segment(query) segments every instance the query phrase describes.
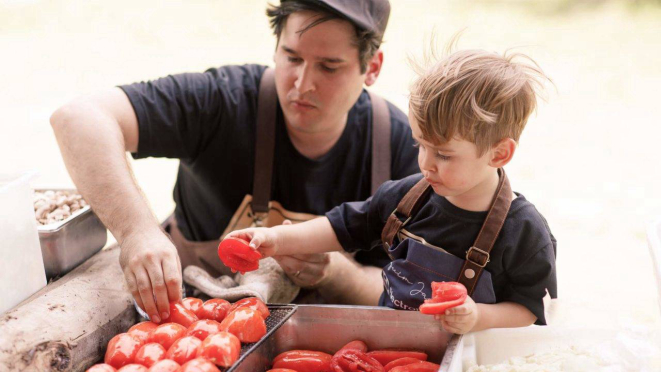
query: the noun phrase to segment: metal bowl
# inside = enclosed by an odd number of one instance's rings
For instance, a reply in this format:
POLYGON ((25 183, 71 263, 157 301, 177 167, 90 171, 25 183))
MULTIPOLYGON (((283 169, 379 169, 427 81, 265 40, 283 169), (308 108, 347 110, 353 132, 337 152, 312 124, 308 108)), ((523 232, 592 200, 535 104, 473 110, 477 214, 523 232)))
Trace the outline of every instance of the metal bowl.
POLYGON ((48 279, 63 275, 67 273, 102 249, 107 241, 107 232, 105 227, 89 206, 85 206, 63 221, 46 225, 38 226, 38 231, 45 270, 48 279))

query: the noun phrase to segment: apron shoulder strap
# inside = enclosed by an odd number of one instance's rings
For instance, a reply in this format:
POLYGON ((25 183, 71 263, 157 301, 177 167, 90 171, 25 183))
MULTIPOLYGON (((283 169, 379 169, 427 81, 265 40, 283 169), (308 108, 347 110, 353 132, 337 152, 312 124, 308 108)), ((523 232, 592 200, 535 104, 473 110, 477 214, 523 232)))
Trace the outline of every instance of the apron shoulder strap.
POLYGON ((431 190, 430 184, 423 178, 412 187, 402 199, 395 210, 390 214, 382 231, 381 239, 385 250, 388 253, 389 248, 393 245, 394 238, 402 227, 403 228, 410 219, 412 215, 416 213, 425 197, 431 190))
POLYGON ((268 213, 271 190, 273 167, 273 161, 275 145, 275 136, 277 105, 277 95, 274 77, 274 70, 268 67, 264 72, 261 79, 259 88, 256 127, 255 157, 253 183, 253 190, 251 206, 253 213, 257 216, 268 213))
POLYGON ((466 287, 469 295, 471 295, 475 289, 477 282, 483 270, 490 258, 489 254, 497 238, 506 218, 510 208, 512 200, 512 191, 511 186, 503 168, 499 168, 498 172, 500 176, 499 184, 490 208, 484 223, 472 247, 470 247, 466 254, 466 259, 460 273, 458 281, 466 287))
POLYGON ((368 90, 372 106, 372 138, 371 142, 372 148, 371 173, 371 195, 374 195, 379 186, 386 181, 391 179, 391 124, 390 115, 386 101, 374 93, 368 90))

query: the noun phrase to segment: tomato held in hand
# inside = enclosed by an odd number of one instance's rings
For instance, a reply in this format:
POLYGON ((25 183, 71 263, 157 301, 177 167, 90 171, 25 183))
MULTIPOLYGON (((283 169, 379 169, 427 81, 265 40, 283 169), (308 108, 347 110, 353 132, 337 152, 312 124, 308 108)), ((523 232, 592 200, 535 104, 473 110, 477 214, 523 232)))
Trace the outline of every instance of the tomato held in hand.
POLYGON ((374 358, 363 352, 353 349, 346 349, 338 351, 332 358, 330 366, 333 372, 384 372, 384 368, 382 364, 374 358))
POLYGON ((267 330, 265 322, 261 315, 258 311, 248 308, 238 308, 227 316, 221 323, 221 330, 235 334, 241 342, 248 343, 256 342, 265 335, 267 330))
POLYGON ((155 363, 163 359, 166 353, 166 351, 163 346, 157 343, 147 343, 140 348, 134 359, 135 363, 143 365, 147 367, 151 367, 155 363))
POLYGON ((419 359, 408 357, 403 357, 405 358, 400 358, 392 361, 388 363, 384 366, 386 372, 387 372, 396 367, 408 365, 411 364, 419 363, 423 362, 419 359))
POLYGON ((142 344, 137 338, 127 333, 122 333, 113 337, 108 344, 104 360, 105 363, 115 368, 120 368, 133 362, 136 355, 142 344))
POLYGON ((183 299, 182 298, 181 304, 187 309, 193 312, 197 317, 201 319, 200 313, 203 303, 204 302, 200 299, 192 297, 187 297, 183 299))
POLYGON ((85 371, 88 372, 116 372, 116 369, 108 364, 102 363, 103 364, 98 364, 94 365, 85 371))
POLYGON ((170 322, 180 324, 187 328, 193 323, 198 320, 198 317, 191 311, 187 309, 179 302, 174 301, 169 303, 169 317, 162 320, 162 323, 168 323, 170 322))
POLYGON ((383 350, 378 350, 372 351, 366 354, 375 359, 385 366, 387 364, 397 359, 408 357, 418 359, 422 361, 426 361, 428 357, 426 353, 418 351, 411 350, 389 349, 385 349, 383 350))
POLYGON ((138 364, 128 364, 118 370, 118 372, 148 372, 148 368, 142 365, 138 364))
POLYGON ((199 347, 197 356, 207 359, 219 366, 224 367, 228 367, 238 360, 240 354, 241 344, 238 338, 233 334, 226 332, 220 332, 206 338, 199 347))
POLYGON ((126 332, 138 339, 143 343, 148 343, 150 339, 151 332, 158 327, 158 324, 154 323, 150 321, 146 321, 134 325, 126 332))
POLYGON ((331 355, 320 351, 300 350, 291 350, 279 354, 273 361, 273 369, 291 369, 300 372, 324 372, 331 371, 330 362, 331 364, 331 355))
POLYGON ((390 372, 436 372, 440 369, 440 365, 429 362, 424 361, 424 362, 410 364, 402 366, 396 367, 390 370, 390 372))
POLYGON ((181 338, 174 343, 167 351, 164 358, 172 360, 182 365, 190 360, 196 358, 198 351, 200 344, 201 346, 202 341, 194 336, 187 336, 181 338))
POLYGON ((167 359, 164 359, 154 364, 150 367, 148 372, 176 372, 180 368, 179 364, 171 360, 167 359))
POLYGON ((460 305, 464 303, 467 297, 467 290, 461 283, 455 282, 432 282, 432 299, 426 299, 419 309, 421 313, 431 315, 444 314, 446 310, 460 305))
POLYGON ((233 304, 232 305, 229 311, 230 313, 238 308, 246 307, 255 310, 259 311, 259 312, 265 320, 270 314, 270 312, 267 306, 263 301, 256 297, 248 297, 250 298, 245 298, 238 301, 233 304))
POLYGON ((209 335, 221 332, 221 324, 215 320, 203 319, 195 322, 187 329, 186 336, 192 336, 197 337, 201 342, 209 336, 209 335))
POLYGON ((231 305, 228 301, 221 299, 210 299, 203 303, 202 309, 200 311, 200 318, 205 319, 214 320, 218 322, 222 322, 228 313, 231 305))
POLYGON ((161 344, 167 351, 173 343, 180 338, 185 336, 186 331, 185 327, 179 324, 175 323, 166 323, 160 325, 152 332, 151 337, 151 342, 155 342, 161 344))
POLYGON ((220 242, 218 249, 218 254, 221 261, 234 272, 240 272, 243 274, 246 272, 253 271, 259 268, 259 261, 262 257, 260 253, 249 246, 249 243, 242 239, 229 237, 220 242))

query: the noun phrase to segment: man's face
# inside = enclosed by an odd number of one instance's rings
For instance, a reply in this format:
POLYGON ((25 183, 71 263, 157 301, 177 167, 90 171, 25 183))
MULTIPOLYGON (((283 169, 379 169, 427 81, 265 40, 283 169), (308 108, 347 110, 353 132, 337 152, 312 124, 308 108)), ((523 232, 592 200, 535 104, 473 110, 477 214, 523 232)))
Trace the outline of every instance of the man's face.
POLYGON ((359 97, 367 75, 360 72, 358 48, 351 43, 356 34, 353 25, 343 20, 330 20, 317 25, 301 34, 297 33, 319 17, 317 13, 304 11, 290 14, 283 29, 275 55, 275 76, 278 97, 283 110, 286 122, 291 129, 311 133, 333 130, 345 124, 347 113, 359 97))
POLYGON ((421 171, 436 193, 447 198, 452 201, 452 198, 470 199, 483 195, 484 190, 488 188, 488 180, 495 170, 490 164, 493 154, 491 149, 480 157, 475 144, 466 140, 455 138, 441 145, 437 146, 423 139, 420 129, 415 119, 410 114, 409 119, 413 138, 419 148, 418 161, 421 171))

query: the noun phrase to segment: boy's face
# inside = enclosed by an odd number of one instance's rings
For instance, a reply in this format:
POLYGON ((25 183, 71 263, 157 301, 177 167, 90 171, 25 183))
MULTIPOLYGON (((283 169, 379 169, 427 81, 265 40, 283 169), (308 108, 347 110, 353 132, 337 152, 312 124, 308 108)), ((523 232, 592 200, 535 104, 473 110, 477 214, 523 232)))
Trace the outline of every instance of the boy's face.
POLYGON ((274 58, 277 93, 288 126, 292 129, 310 133, 332 130, 336 126, 345 124, 347 113, 359 96, 370 72, 370 67, 366 73, 361 73, 358 48, 353 43, 355 30, 352 24, 343 20, 332 20, 320 23, 301 34, 298 32, 317 19, 320 15, 307 11, 292 13, 288 18, 282 30, 274 58))
POLYGON ((422 134, 418 125, 414 118, 410 115, 409 119, 414 139, 419 147, 418 162, 422 173, 437 194, 445 197, 450 201, 457 205, 453 200, 467 202, 481 198, 487 193, 493 193, 490 187, 496 168, 490 165, 493 157, 492 150, 487 151, 484 155, 478 157, 478 151, 476 145, 463 139, 455 138, 441 145, 436 146, 422 138, 422 134))

